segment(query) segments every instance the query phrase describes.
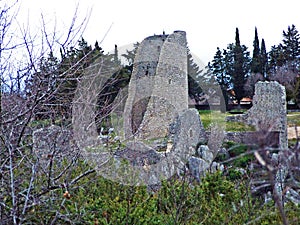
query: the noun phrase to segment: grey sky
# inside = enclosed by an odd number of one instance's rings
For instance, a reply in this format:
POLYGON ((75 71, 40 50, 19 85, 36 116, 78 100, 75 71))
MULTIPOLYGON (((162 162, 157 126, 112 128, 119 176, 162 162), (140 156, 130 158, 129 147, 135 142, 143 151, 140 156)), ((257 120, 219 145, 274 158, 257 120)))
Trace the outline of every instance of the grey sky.
POLYGON ((102 39, 111 25, 111 27, 102 45, 105 51, 109 51, 113 48, 114 44, 121 46, 136 42, 141 41, 146 37, 155 34, 160 34, 163 30, 167 33, 171 33, 175 30, 185 30, 187 33, 188 44, 192 52, 198 56, 205 64, 212 59, 217 47, 226 48, 227 44, 234 42, 235 34, 235 28, 239 27, 241 43, 246 45, 251 51, 254 37, 254 29, 257 25, 259 38, 264 38, 269 51, 271 45, 275 45, 282 41, 282 31, 287 29, 289 25, 295 24, 298 30, 300 27, 299 3, 295 0, 276 1, 266 0, 226 0, 209 0, 205 1, 199 0, 187 0, 183 1, 173 0, 153 0, 149 1, 141 0, 86 0, 82 1, 74 0, 23 0, 20 14, 20 18, 24 18, 28 13, 30 21, 36 22, 41 12, 47 16, 49 22, 55 17, 57 17, 58 25, 62 27, 68 24, 78 1, 79 3, 80 16, 83 18, 89 10, 92 10, 89 22, 83 37, 91 44, 102 39))

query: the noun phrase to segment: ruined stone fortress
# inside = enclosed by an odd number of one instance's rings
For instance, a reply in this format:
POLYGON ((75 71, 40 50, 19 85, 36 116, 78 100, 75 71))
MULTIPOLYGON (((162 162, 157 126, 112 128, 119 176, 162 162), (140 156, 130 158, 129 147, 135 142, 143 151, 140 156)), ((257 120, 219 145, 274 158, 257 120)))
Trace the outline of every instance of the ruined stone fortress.
MULTIPOLYGON (((122 117, 124 129, 119 133, 126 138, 120 137, 125 146, 121 145, 112 150, 107 137, 98 137, 95 120, 94 107, 96 100, 94 95, 84 91, 100 90, 105 83, 97 72, 89 79, 83 79, 79 86, 77 100, 80 104, 74 104, 73 113, 73 122, 74 141, 70 132, 65 131, 58 127, 52 126, 48 128, 35 131, 33 135, 33 147, 38 156, 43 159, 43 154, 58 151, 59 159, 63 159, 69 149, 81 148, 83 156, 94 166, 98 172, 108 178, 131 185, 147 185, 160 184, 161 180, 170 178, 175 174, 179 175, 188 167, 189 172, 199 181, 207 169, 217 169, 218 165, 213 161, 216 155, 221 148, 224 138, 238 143, 243 143, 243 135, 249 140, 249 132, 244 135, 227 133, 222 125, 218 126, 212 126, 208 133, 204 128, 198 111, 194 108, 188 108, 187 40, 185 31, 177 31, 168 35, 155 35, 144 39, 138 48, 135 58, 133 71, 128 88, 128 94, 125 104, 117 104, 122 108, 118 112, 122 117), (121 164, 124 159, 127 163, 125 167, 121 164)), ((275 132, 279 148, 284 149, 288 148, 286 125, 286 95, 284 87, 276 82, 258 82, 255 86, 255 94, 252 107, 247 113, 229 118, 228 120, 244 122, 256 127, 258 131, 263 130, 258 134, 264 139, 270 131, 275 132)), ((45 159, 43 165, 49 166, 49 160, 45 159)), ((121 100, 125 99, 122 92, 121 100)))
POLYGON ((188 90, 187 67, 187 48, 186 33, 183 31, 174 31, 174 33, 168 35, 164 34, 151 36, 144 39, 141 43, 139 47, 135 58, 133 72, 129 86, 129 92, 124 111, 124 130, 126 138, 150 139, 163 137, 167 135, 169 127, 177 114, 188 108, 188 90))

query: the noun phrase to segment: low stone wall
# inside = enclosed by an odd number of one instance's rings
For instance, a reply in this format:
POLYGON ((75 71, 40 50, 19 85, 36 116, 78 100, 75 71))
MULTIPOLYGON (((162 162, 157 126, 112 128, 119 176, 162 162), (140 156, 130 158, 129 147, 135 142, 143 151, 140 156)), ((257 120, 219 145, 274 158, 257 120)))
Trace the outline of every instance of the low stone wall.
POLYGON ((267 146, 276 148, 279 147, 279 132, 277 131, 272 131, 265 133, 258 131, 249 131, 247 132, 227 132, 225 136, 224 141, 232 141, 238 143, 246 144, 251 145, 257 145, 261 147, 263 146, 267 146))
MULTIPOLYGON (((250 131, 248 132, 226 132, 224 139, 225 142, 231 141, 233 142, 250 145, 256 145, 261 147, 266 146, 272 147, 276 148, 279 147, 279 143, 280 139, 279 138, 280 133, 276 131, 272 131, 265 133, 258 131, 250 131)), ((211 132, 206 132, 206 135, 209 136, 211 132)))
POLYGON ((257 145, 261 147, 264 146, 275 147, 279 147, 279 132, 275 131, 271 131, 266 133, 263 133, 259 131, 254 131, 252 132, 228 132, 225 137, 224 141, 231 141, 239 143, 247 144, 252 145, 257 145))

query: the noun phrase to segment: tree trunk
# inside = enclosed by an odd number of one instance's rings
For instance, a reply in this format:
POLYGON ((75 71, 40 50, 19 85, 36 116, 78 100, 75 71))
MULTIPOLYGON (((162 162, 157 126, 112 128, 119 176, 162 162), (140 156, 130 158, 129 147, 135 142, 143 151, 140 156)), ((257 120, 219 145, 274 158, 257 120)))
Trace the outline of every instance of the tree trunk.
POLYGON ((221 97, 220 100, 220 109, 221 113, 226 113, 228 110, 228 98, 227 91, 223 89, 222 90, 222 95, 219 97, 221 97))

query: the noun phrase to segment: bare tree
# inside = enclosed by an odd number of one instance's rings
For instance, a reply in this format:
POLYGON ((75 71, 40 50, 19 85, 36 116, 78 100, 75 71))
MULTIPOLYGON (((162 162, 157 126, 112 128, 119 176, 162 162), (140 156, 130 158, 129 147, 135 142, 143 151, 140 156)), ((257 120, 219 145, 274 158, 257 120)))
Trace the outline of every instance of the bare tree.
MULTIPOLYGON (((0 218, 1 224, 23 224, 32 221, 40 222, 35 218, 31 218, 30 213, 37 206, 44 207, 49 206, 45 215, 49 214, 47 223, 52 224, 71 220, 66 216, 61 214, 55 205, 62 207, 70 196, 70 192, 82 178, 94 172, 92 168, 85 166, 74 176, 72 171, 77 169, 80 158, 79 152, 74 145, 68 156, 64 158, 59 150, 62 145, 67 145, 70 140, 64 135, 65 130, 61 128, 55 132, 45 137, 53 141, 47 146, 48 154, 39 155, 40 152, 36 151, 33 135, 34 130, 46 121, 35 121, 35 113, 57 93, 63 82, 79 70, 77 66, 80 62, 72 62, 67 69, 57 75, 57 85, 50 87, 50 75, 48 82, 49 86, 45 86, 45 80, 38 78, 31 88, 31 94, 26 93, 25 85, 35 76, 39 77, 41 59, 51 52, 66 51, 74 45, 82 34, 88 20, 88 16, 78 23, 78 6, 76 9, 73 18, 65 36, 60 36, 55 25, 52 33, 47 26, 43 14, 41 18, 42 23, 40 36, 32 31, 29 26, 18 26, 17 22, 18 0, 14 3, 5 4, 0 13, 0 59, 1 81, 1 90, 0 153, 0 218), (51 196, 57 189, 64 192, 63 198, 57 199, 51 196), (22 38, 17 41, 13 39, 12 32, 17 32, 22 38), (21 54, 23 56, 21 60, 17 57, 21 54)), ((37 147, 42 147, 40 142, 37 147)))
POLYGON ((293 66, 295 65, 291 62, 289 62, 284 65, 280 67, 272 74, 271 74, 269 79, 272 80, 277 81, 281 84, 285 86, 287 94, 287 101, 292 100, 297 104, 299 105, 299 98, 300 82, 298 73, 294 71, 293 66))

